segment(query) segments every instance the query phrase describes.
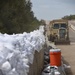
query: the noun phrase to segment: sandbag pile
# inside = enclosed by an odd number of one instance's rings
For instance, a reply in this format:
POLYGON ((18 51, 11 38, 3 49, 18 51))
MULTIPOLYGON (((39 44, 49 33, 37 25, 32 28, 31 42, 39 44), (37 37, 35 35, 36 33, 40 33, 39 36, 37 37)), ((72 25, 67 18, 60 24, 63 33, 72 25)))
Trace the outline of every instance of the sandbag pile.
POLYGON ((30 62, 32 64, 33 62, 35 50, 37 50, 39 52, 42 48, 43 44, 44 46, 45 40, 45 36, 43 35, 44 29, 44 27, 42 26, 38 29, 40 30, 35 30, 32 32, 28 33, 24 32, 23 34, 12 34, 14 35, 2 34, 0 32, 0 75, 27 75, 27 74, 29 71, 29 66, 30 62))

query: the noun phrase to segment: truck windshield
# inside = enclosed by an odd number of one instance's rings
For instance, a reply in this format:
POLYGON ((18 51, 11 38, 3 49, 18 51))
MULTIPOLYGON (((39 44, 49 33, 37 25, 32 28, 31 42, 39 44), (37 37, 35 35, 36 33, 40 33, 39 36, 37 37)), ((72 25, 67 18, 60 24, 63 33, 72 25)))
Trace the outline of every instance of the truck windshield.
POLYGON ((61 23, 61 27, 66 28, 67 28, 67 26, 64 22, 62 25, 61 23))
POLYGON ((59 24, 54 24, 54 27, 52 28, 58 29, 59 28, 59 24))

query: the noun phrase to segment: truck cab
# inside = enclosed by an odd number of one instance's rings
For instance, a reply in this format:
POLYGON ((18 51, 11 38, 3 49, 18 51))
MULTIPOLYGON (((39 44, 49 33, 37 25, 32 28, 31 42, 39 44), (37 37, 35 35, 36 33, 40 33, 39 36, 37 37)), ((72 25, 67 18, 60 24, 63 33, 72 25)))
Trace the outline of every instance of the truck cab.
POLYGON ((50 22, 50 41, 54 42, 57 41, 65 41, 69 39, 69 34, 68 21, 64 20, 54 20, 50 22))

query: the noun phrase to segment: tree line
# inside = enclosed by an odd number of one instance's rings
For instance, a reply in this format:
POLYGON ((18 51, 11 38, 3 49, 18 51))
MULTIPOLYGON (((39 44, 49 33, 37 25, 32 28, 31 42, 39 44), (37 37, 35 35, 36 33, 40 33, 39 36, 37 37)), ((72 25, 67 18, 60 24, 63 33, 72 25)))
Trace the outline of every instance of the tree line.
POLYGON ((34 15, 33 11, 32 10, 32 4, 30 0, 0 0, 0 32, 2 33, 6 33, 11 34, 16 33, 29 32, 37 28, 38 28, 38 27, 41 23, 34 15))
POLYGON ((66 16, 65 16, 61 19, 71 20, 75 20, 75 15, 68 15, 66 16))

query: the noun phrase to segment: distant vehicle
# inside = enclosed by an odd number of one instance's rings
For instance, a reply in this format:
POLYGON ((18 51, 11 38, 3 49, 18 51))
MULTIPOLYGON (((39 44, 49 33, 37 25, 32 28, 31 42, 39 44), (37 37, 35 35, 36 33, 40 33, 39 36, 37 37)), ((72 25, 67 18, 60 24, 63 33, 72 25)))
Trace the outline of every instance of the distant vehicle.
POLYGON ((56 44, 70 44, 69 36, 69 32, 68 21, 66 20, 61 19, 59 20, 54 20, 50 21, 50 41, 54 42, 56 44))

